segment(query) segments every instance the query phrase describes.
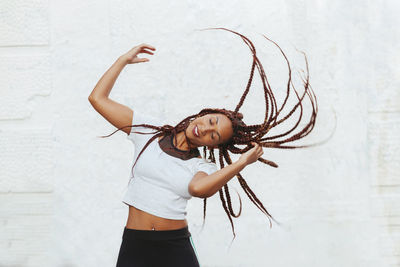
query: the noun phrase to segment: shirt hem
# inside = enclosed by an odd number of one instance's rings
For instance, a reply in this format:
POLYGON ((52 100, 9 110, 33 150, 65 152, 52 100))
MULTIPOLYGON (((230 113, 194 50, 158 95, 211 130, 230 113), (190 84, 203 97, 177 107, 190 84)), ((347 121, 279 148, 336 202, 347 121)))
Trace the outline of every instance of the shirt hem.
POLYGON ((169 215, 162 214, 149 209, 148 207, 144 206, 133 201, 131 201, 123 200, 121 201, 127 205, 134 206, 134 207, 142 210, 156 216, 167 219, 178 220, 185 220, 186 218, 186 216, 177 218, 176 217, 172 218, 167 216, 169 215))

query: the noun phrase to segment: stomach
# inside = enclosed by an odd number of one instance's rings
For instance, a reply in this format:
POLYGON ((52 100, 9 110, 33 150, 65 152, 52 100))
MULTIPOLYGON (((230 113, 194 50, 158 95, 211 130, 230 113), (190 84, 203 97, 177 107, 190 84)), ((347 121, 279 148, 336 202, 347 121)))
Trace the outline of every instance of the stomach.
POLYGON ((143 230, 174 230, 183 228, 188 225, 186 219, 180 220, 168 219, 156 216, 139 209, 133 206, 129 205, 129 213, 126 225, 126 228, 132 229, 143 230))

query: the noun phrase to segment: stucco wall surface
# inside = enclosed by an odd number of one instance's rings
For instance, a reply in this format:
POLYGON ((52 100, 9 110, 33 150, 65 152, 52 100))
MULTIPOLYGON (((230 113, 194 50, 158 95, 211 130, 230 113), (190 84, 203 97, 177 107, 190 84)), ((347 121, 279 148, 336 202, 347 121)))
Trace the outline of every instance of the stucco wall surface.
MULTIPOLYGON (((288 73, 284 60, 277 47, 263 38, 264 34, 278 43, 287 55, 292 65, 295 84, 300 93, 302 86, 298 73, 305 69, 304 59, 296 48, 307 53, 310 70, 310 81, 319 102, 316 125, 311 134, 294 144, 309 144, 324 140, 335 130, 329 142, 311 148, 290 150, 264 149, 264 157, 277 163, 280 168, 273 168, 259 162, 249 166, 242 171, 243 176, 267 209, 281 224, 270 227, 268 219, 248 198, 234 177, 228 184, 241 194, 243 205, 242 215, 234 220, 236 237, 231 247, 232 230, 217 193, 208 199, 206 223, 202 230, 203 199, 192 198, 187 206, 189 226, 202 267, 262 267, 266 266, 343 267, 400 267, 400 109, 399 70, 400 4, 396 1, 329 1, 279 0, 261 1, 123 1, 1 0, 0 8, 0 267, 32 267, 115 266, 128 209, 121 199, 129 177, 133 146, 122 131, 104 139, 96 137, 109 134, 116 129, 96 112, 88 101, 88 96, 102 75, 119 56, 140 43, 147 43, 158 48, 149 62, 125 66, 109 97, 134 109, 139 108, 162 118, 172 125, 205 107, 234 109, 247 84, 252 61, 250 50, 239 37, 222 30, 195 31, 206 27, 225 27, 246 35, 253 41, 279 103, 283 100, 288 73)), ((248 124, 261 123, 264 117, 265 107, 261 82, 256 73, 250 92, 241 110, 248 124)), ((236 213, 240 205, 235 190, 230 191, 236 213)), ((305 119, 309 117, 310 107, 306 100, 305 119)), ((295 99, 292 91, 291 106, 295 99)))

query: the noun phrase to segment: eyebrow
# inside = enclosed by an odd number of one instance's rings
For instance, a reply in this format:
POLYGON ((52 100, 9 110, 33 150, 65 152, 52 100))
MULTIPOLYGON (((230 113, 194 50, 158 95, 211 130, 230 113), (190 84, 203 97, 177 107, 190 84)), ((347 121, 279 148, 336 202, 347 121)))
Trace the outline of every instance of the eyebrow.
MULTIPOLYGON (((218 124, 218 121, 219 119, 216 115, 216 124, 218 124)), ((217 131, 217 133, 219 137, 219 142, 221 139, 221 137, 219 133, 217 131)))

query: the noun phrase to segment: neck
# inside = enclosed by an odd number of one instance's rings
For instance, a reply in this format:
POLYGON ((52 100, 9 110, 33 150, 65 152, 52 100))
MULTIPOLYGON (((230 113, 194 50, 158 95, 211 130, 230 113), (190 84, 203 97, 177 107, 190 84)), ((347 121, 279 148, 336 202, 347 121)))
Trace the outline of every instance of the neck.
POLYGON ((173 142, 176 147, 181 150, 186 150, 188 151, 194 148, 196 148, 196 146, 194 146, 190 143, 188 141, 185 135, 184 131, 182 131, 178 133, 177 132, 176 137, 177 143, 175 143, 175 138, 173 138, 173 142))

